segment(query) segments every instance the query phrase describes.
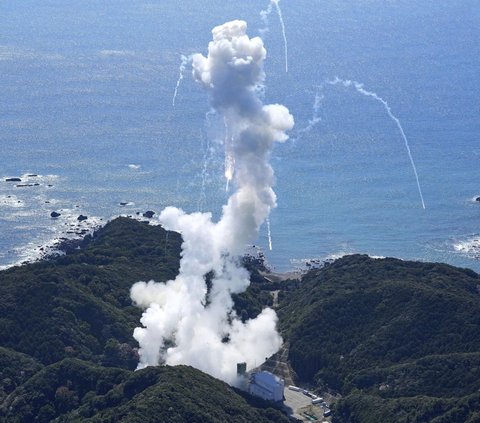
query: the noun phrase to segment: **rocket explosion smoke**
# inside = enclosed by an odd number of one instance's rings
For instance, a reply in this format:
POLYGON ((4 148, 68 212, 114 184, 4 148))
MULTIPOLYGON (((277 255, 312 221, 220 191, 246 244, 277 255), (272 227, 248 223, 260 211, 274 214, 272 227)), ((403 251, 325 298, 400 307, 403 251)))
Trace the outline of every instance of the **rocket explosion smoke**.
POLYGON ((348 80, 342 80, 337 77, 331 81, 327 81, 328 84, 333 85, 341 84, 345 87, 349 87, 353 86, 357 92, 365 96, 372 98, 381 103, 384 107, 388 115, 394 122, 398 128, 400 132, 404 142, 407 152, 415 177, 417 186, 423 209, 425 209, 425 204, 421 188, 417 171, 409 145, 408 140, 406 136, 402 126, 399 120, 392 112, 390 107, 386 101, 375 93, 370 91, 367 91, 362 84, 356 81, 348 80))
POLYGON ((262 10, 260 13, 261 18, 265 24, 265 28, 260 31, 262 35, 268 31, 268 16, 272 13, 273 7, 275 7, 280 23, 281 27, 284 46, 285 68, 285 72, 288 73, 288 45, 282 11, 279 4, 279 0, 270 0, 269 6, 266 10, 262 10))
POLYGON ((135 329, 134 336, 140 346, 140 368, 161 363, 171 364, 188 364, 233 384, 236 380, 236 363, 245 361, 252 366, 278 350, 282 341, 276 330, 277 317, 273 310, 266 308, 255 318, 242 323, 233 310, 231 294, 244 291, 250 283, 248 273, 239 263, 238 256, 244 252, 245 246, 256 238, 260 227, 276 204, 276 197, 273 188, 273 171, 268 161, 274 142, 283 142, 288 138, 285 132, 293 127, 293 118, 286 107, 276 104, 264 106, 257 96, 257 88, 264 80, 263 64, 266 54, 262 40, 257 37, 250 39, 246 34, 246 22, 232 21, 212 29, 213 39, 209 44, 207 58, 198 53, 192 57, 193 76, 210 94, 212 107, 225 118, 231 138, 235 167, 233 182, 236 190, 224 205, 221 219, 215 224, 210 213, 187 214, 176 208, 168 207, 159 215, 160 222, 166 229, 181 232, 183 239, 179 276, 165 283, 139 282, 131 288, 131 297, 138 306, 145 308, 141 321, 143 326, 135 329), (211 288, 207 290, 206 275, 211 279, 211 288))

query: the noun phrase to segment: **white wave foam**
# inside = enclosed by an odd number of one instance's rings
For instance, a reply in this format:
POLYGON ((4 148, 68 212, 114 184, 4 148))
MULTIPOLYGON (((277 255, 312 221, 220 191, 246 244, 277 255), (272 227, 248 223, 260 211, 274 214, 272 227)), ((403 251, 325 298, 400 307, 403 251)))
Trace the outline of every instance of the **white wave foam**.
POLYGON ((80 213, 78 209, 59 209, 58 211, 61 215, 59 218, 51 220, 51 226, 41 228, 39 235, 35 237, 26 244, 14 247, 13 251, 16 258, 14 262, 0 266, 0 271, 8 268, 26 263, 31 263, 42 259, 47 256, 60 255, 65 254, 57 248, 64 241, 78 240, 92 233, 104 224, 103 219, 89 215, 87 220, 81 221, 77 220, 80 213))
POLYGON ((25 202, 14 195, 0 195, 0 208, 4 207, 13 208, 21 208, 25 207, 25 202))
POLYGON ((100 56, 105 56, 109 57, 114 56, 131 56, 135 55, 135 52, 130 50, 116 50, 110 49, 112 50, 101 50, 99 53, 100 56))
POLYGON ((463 240, 454 242, 453 247, 456 252, 464 255, 471 258, 480 258, 480 235, 475 235, 463 240))
POLYGON ((33 50, 19 48, 16 46, 0 45, 0 61, 28 60, 62 60, 64 57, 58 54, 46 53, 33 50))
POLYGON ((332 262, 345 256, 352 254, 352 251, 339 251, 339 252, 328 254, 324 256, 317 257, 303 258, 290 259, 290 263, 296 268, 305 269, 315 267, 322 267, 326 263, 332 262))
MULTIPOLYGON (((317 257, 306 258, 296 259, 290 259, 290 263, 294 266, 295 269, 302 269, 304 270, 312 268, 320 268, 327 264, 349 255, 356 254, 355 250, 340 250, 340 251, 323 256, 317 257)), ((369 257, 373 259, 385 259, 385 256, 375 255, 364 253, 369 257)))

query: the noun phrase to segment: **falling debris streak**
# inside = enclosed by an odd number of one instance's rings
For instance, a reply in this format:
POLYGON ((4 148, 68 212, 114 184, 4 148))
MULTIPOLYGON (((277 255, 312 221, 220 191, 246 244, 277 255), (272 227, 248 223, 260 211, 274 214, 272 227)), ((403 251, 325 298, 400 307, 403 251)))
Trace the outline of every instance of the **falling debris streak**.
POLYGON ((224 173, 226 180, 226 192, 230 191, 229 190, 230 181, 232 180, 235 170, 235 161, 233 151, 233 139, 230 133, 229 128, 230 127, 228 121, 226 117, 224 117, 224 122, 225 134, 224 138, 225 154, 224 173))
POLYGON ((175 106, 176 99, 181 82, 183 80, 186 67, 191 58, 190 56, 181 55, 181 63, 179 69, 179 75, 176 84, 172 100, 172 107, 176 107, 175 106))
POLYGON ((200 197, 197 208, 199 212, 203 212, 203 207, 206 202, 206 182, 208 171, 208 164, 210 156, 210 141, 207 135, 206 139, 203 158, 203 162, 201 174, 201 186, 200 197))
POLYGON ((285 72, 288 73, 288 46, 285 28, 285 26, 281 9, 279 3, 280 0, 271 0, 272 2, 275 6, 280 22, 281 26, 283 39, 284 43, 285 68, 285 72))
POLYGON ((272 245, 272 241, 271 230, 270 221, 269 217, 266 218, 267 230, 268 240, 269 250, 272 251, 273 249, 272 245))
POLYGON ((279 4, 279 0, 270 0, 268 7, 260 12, 260 16, 265 25, 264 28, 260 29, 260 34, 263 35, 269 31, 269 24, 268 17, 272 12, 274 6, 278 16, 280 23, 284 45, 285 72, 288 73, 288 45, 284 21, 282 11, 279 4))
POLYGON ((206 204, 206 189, 208 173, 208 169, 209 163, 211 159, 211 149, 209 133, 211 126, 211 117, 216 114, 215 110, 211 109, 205 115, 205 125, 204 127, 205 133, 201 132, 202 145, 205 141, 204 148, 203 163, 202 167, 201 176, 201 184, 200 197, 197 204, 197 211, 202 212, 203 208, 206 204))
POLYGON ((312 109, 312 117, 308 121, 308 123, 306 127, 299 130, 297 135, 294 141, 297 141, 303 136, 309 133, 321 120, 319 116, 320 105, 324 98, 324 95, 321 94, 322 87, 319 87, 316 92, 314 102, 312 109))
POLYGON ((353 86, 357 92, 365 96, 372 98, 381 103, 384 107, 388 115, 395 123, 399 130, 404 142, 407 152, 415 177, 417 186, 423 209, 426 209, 418 174, 416 167, 410 148, 407 137, 399 120, 392 112, 388 102, 374 92, 369 91, 365 89, 363 84, 356 81, 348 80, 343 80, 337 77, 333 80, 327 82, 327 83, 334 86, 340 84, 347 88, 353 86))

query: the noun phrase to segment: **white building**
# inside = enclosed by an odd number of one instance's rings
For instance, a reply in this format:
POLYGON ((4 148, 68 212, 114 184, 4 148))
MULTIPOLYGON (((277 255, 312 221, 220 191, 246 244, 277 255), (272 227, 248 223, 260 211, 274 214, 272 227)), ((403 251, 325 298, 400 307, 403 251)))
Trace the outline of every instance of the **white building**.
POLYGON ((249 387, 249 392, 250 394, 261 398, 265 400, 273 401, 275 402, 283 400, 284 386, 284 380, 273 374, 269 372, 265 371, 260 371, 262 372, 252 373, 251 375, 249 387))

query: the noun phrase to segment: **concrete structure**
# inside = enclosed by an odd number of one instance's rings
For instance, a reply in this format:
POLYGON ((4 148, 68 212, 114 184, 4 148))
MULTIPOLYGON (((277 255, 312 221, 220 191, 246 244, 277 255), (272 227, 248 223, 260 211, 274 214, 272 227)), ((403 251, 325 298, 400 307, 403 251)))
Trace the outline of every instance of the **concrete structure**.
POLYGON ((284 381, 280 378, 269 372, 265 371, 260 372, 252 373, 250 378, 250 382, 248 390, 250 394, 261 398, 265 400, 274 401, 274 402, 283 401, 284 385, 284 381))
POLYGON ((247 363, 245 362, 241 362, 243 363, 237 363, 237 376, 243 376, 246 374, 247 370, 247 363))

